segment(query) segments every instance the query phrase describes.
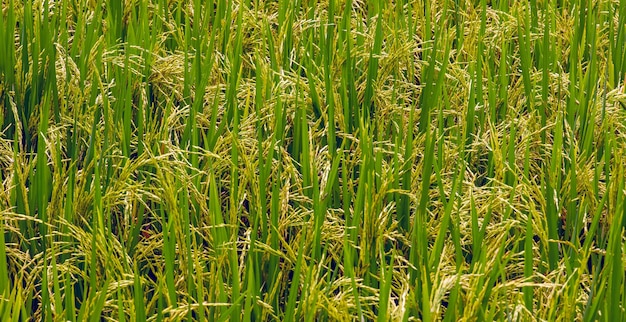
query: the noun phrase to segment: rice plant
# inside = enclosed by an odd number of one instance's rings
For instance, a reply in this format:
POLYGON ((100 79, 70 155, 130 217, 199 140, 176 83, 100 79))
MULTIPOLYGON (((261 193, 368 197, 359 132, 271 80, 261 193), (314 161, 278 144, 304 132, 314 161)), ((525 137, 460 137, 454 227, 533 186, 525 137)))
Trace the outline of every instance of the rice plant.
POLYGON ((614 0, 367 0, 1 0, 0 25, 0 321, 484 321, 620 321, 626 319, 626 83, 626 1, 614 0))

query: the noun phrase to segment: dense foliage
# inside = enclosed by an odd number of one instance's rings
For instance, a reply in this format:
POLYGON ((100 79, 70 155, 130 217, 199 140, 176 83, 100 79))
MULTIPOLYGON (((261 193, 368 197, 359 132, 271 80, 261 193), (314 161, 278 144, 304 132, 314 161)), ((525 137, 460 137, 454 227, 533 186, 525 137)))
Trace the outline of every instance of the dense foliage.
POLYGON ((620 321, 624 319, 626 240, 626 1, 614 0, 319 0, 0 0, 0 256, 0 321, 322 320, 567 321, 620 321))

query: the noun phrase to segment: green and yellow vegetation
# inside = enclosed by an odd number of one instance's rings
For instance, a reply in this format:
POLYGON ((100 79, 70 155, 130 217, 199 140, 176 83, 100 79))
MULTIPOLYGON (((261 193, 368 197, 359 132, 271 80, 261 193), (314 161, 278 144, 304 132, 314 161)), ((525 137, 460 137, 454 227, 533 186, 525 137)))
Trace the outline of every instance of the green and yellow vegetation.
POLYGON ((5 321, 302 321, 332 320, 347 321, 625 321, 626 205, 626 0, 107 0, 0 0, 0 320, 5 321))

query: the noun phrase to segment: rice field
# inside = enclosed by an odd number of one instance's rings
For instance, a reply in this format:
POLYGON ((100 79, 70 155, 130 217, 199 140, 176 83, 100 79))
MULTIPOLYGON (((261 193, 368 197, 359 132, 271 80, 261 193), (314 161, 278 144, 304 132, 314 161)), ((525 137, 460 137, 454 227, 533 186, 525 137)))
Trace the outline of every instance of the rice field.
POLYGON ((0 0, 0 321, 626 321, 626 2, 618 0, 59 0, 0 0))

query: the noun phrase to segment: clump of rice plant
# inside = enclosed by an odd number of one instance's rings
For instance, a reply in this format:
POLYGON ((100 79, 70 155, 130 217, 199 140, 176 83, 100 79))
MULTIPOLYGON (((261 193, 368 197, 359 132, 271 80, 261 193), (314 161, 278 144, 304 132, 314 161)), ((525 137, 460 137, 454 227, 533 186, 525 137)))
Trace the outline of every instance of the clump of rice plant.
POLYGON ((0 320, 5 321, 315 321, 320 320, 435 321, 619 321, 625 318, 626 130, 626 1, 536 0, 417 1, 105 0, 0 1, 0 320))

